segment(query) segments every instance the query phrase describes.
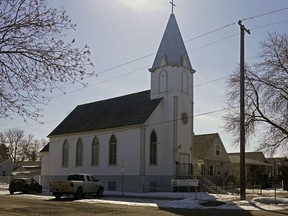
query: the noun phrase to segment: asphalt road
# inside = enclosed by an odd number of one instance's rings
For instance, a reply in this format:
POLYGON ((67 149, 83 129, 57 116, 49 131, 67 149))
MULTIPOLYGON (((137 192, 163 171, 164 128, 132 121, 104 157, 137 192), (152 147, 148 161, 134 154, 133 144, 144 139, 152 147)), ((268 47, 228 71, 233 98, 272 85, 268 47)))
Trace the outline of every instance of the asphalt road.
POLYGON ((202 210, 184 209, 170 209, 150 207, 139 207, 123 205, 107 204, 93 204, 81 202, 78 202, 72 199, 61 199, 60 201, 53 199, 48 200, 42 199, 35 199, 31 194, 31 198, 27 197, 21 197, 17 194, 11 195, 0 195, 0 215, 6 216, 15 215, 27 215, 32 216, 39 215, 59 215, 63 216, 84 215, 115 215, 142 216, 146 215, 151 216, 155 215, 160 216, 175 215, 212 216, 260 216, 279 216, 288 215, 288 211, 253 211, 231 210, 207 209, 202 210))

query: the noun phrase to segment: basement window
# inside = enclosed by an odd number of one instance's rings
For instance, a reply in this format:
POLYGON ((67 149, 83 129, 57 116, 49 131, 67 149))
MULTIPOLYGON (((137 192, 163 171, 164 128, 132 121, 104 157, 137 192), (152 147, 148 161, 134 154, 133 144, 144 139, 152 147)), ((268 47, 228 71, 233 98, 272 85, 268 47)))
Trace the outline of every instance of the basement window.
POLYGON ((114 182, 108 182, 108 191, 116 191, 117 187, 115 186, 117 186, 116 182, 112 181, 114 182))

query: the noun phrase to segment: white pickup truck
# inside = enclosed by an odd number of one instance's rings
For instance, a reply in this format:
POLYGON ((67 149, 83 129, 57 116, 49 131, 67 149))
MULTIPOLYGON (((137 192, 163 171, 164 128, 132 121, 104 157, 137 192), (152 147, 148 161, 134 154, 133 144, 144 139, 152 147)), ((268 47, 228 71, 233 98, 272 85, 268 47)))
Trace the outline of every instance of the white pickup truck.
POLYGON ((62 195, 74 195, 76 199, 80 199, 84 197, 84 194, 97 194, 97 197, 102 197, 103 195, 104 188, 102 184, 99 180, 94 178, 92 175, 88 174, 69 174, 66 181, 54 181, 50 182, 50 190, 56 198, 56 199, 60 199, 62 195))

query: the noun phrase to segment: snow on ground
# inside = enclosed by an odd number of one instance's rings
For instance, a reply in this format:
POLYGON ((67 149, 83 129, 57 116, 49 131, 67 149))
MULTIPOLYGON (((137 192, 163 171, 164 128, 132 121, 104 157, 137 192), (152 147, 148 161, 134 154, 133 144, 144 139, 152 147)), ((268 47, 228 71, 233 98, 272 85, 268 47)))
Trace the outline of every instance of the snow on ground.
MULTIPOLYGON (((255 197, 249 201, 239 201, 239 195, 210 194, 205 192, 183 193, 164 192, 142 193, 130 193, 124 192, 123 198, 121 192, 115 192, 105 191, 103 198, 96 198, 87 196, 81 200, 72 200, 75 202, 83 202, 95 204, 98 203, 106 203, 122 205, 139 206, 146 206, 166 208, 177 208, 200 209, 205 209, 209 208, 218 209, 261 210, 281 210, 288 209, 288 191, 276 190, 277 199, 276 197, 276 204, 274 194, 275 190, 262 190, 262 195, 254 195, 255 197), (280 198, 285 197, 287 198, 280 198)), ((42 194, 23 194, 17 193, 17 196, 32 199, 42 199, 44 200, 55 199, 48 190, 43 190, 42 194)), ((10 196, 7 185, 0 185, 0 196, 2 195, 10 196)))

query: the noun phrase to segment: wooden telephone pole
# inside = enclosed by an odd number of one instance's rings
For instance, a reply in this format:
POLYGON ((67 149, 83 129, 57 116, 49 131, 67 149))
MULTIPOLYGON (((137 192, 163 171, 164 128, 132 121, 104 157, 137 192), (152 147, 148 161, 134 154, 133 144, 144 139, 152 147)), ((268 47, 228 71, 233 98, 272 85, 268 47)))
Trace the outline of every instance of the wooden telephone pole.
POLYGON ((239 20, 238 25, 239 23, 241 33, 240 38, 240 200, 246 200, 246 188, 245 167, 245 70, 244 51, 244 36, 246 31, 249 35, 250 34, 250 30, 246 29, 241 20, 239 20))

